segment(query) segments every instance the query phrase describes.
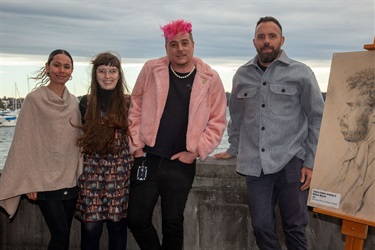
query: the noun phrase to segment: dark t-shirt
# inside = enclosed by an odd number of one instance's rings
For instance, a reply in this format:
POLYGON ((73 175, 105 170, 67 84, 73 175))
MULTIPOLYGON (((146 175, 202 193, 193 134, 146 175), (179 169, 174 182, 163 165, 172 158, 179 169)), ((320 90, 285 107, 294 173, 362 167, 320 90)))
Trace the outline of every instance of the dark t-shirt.
MULTIPOLYGON (((181 79, 175 76, 169 68, 169 89, 165 107, 161 118, 155 145, 154 147, 145 146, 144 152, 151 153, 162 157, 169 158, 175 154, 186 150, 186 137, 188 122, 188 116, 191 90, 196 72, 196 70, 189 76, 187 78, 181 79)), ((183 76, 189 74, 178 73, 178 75, 183 76)))

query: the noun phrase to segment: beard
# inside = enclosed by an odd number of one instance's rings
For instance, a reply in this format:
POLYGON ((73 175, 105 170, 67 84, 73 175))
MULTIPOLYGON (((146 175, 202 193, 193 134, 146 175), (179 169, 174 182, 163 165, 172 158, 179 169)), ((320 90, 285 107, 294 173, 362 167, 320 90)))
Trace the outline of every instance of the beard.
MULTIPOLYGON (((344 137, 345 140, 349 142, 357 142, 361 141, 365 139, 368 133, 368 131, 369 115, 364 113, 360 115, 356 121, 357 128, 354 130, 350 130, 342 131, 342 133, 344 137)), ((347 125, 343 124, 343 125, 347 127, 347 125)))
POLYGON ((281 48, 279 47, 276 49, 270 46, 265 46, 257 50, 258 56, 259 56, 259 60, 264 63, 270 63, 274 61, 279 55, 281 52, 281 48), (266 48, 270 48, 273 50, 270 52, 262 52, 263 48, 264 50, 266 48))

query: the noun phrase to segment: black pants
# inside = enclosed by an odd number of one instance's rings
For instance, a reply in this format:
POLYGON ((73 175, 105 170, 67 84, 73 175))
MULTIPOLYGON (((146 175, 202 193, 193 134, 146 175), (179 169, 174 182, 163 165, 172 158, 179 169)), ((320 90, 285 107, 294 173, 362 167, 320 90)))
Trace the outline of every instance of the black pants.
POLYGON ((126 250, 127 238, 127 223, 125 218, 117 222, 114 222, 110 220, 103 221, 87 222, 81 222, 81 250, 100 250, 100 240, 103 228, 103 224, 106 223, 108 232, 108 250, 126 250))
POLYGON ((76 198, 73 199, 65 200, 48 201, 44 200, 38 200, 38 204, 41 210, 43 216, 49 229, 51 235, 51 239, 48 246, 48 250, 69 250, 69 244, 70 230, 71 226, 76 203, 76 198))
POLYGON ((140 163, 136 158, 132 172, 128 216, 128 225, 135 239, 142 250, 160 249, 177 250, 182 249, 183 245, 183 225, 184 217, 183 215, 186 203, 195 175, 195 162, 191 164, 186 164, 176 160, 171 160, 148 154, 147 155, 145 164, 148 168, 148 175, 146 181, 139 181, 135 179, 137 167, 140 163), (154 208, 160 195, 161 199, 162 221, 162 232, 163 236, 162 244, 160 244, 159 238, 155 229, 152 223, 152 216, 154 208))

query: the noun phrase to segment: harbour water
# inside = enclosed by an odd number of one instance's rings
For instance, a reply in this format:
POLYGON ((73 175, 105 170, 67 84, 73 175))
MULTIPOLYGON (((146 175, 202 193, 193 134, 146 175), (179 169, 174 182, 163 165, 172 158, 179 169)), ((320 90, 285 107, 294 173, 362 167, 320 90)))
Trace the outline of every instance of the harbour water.
POLYGON ((15 128, 16 127, 0 127, 0 169, 2 169, 6 159, 10 146, 12 141, 15 128))
MULTIPOLYGON (((5 163, 6 158, 12 141, 15 128, 16 127, 0 127, 0 169, 2 169, 5 163)), ((211 155, 215 154, 215 153, 224 151, 228 148, 229 144, 227 138, 227 131, 225 130, 223 138, 220 144, 211 155)))

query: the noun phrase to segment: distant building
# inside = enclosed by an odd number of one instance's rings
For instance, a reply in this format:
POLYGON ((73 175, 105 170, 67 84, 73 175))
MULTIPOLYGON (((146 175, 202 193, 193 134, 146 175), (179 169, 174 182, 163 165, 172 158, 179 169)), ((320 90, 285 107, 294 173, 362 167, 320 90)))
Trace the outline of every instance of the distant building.
POLYGON ((8 100, 2 100, 2 103, 5 109, 7 109, 9 107, 10 103, 10 101, 8 100))
POLYGON ((13 110, 20 109, 24 100, 24 98, 17 98, 9 97, 9 98, 1 100, 3 105, 5 109, 9 109, 13 110))

